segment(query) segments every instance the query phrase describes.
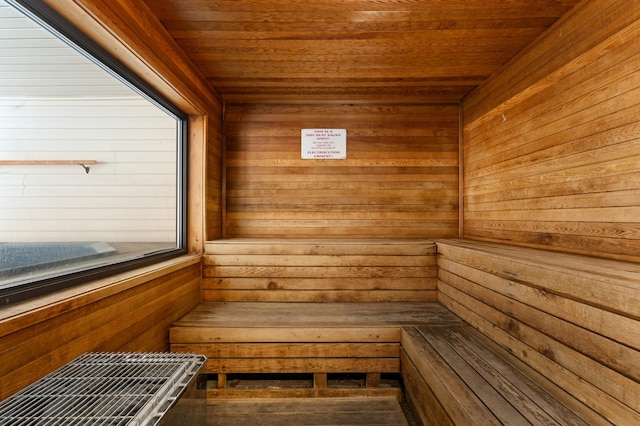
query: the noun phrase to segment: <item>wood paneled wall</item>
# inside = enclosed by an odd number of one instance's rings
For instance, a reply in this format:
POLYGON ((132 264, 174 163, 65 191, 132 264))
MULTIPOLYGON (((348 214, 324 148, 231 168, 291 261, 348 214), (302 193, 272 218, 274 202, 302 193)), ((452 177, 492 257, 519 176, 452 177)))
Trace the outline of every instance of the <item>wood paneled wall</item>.
POLYGON ((205 302, 353 302, 410 301, 436 301, 436 246, 433 241, 414 239, 333 239, 322 241, 315 239, 243 239, 223 239, 206 243, 203 262, 202 298, 205 302))
POLYGON ((248 105, 232 104, 226 106, 225 121, 226 153, 226 237, 291 238, 436 238, 458 235, 458 155, 459 105, 248 105), (347 160, 301 160, 301 132, 302 128, 347 128, 347 160))
POLYGON ((444 305, 536 371, 531 377, 561 402, 582 415, 587 424, 640 425, 640 291, 640 264, 561 253, 550 256, 548 251, 507 245, 465 240, 441 240, 437 242, 438 260, 438 300, 444 305))
POLYGON ((640 4, 626 1, 595 0, 581 3, 546 34, 518 56, 498 75, 463 101, 464 127, 464 237, 638 261, 640 257, 640 137, 638 122, 640 115, 640 45, 636 37, 640 29, 640 4))
POLYGON ((3 308, 0 318, 0 401, 85 352, 96 351, 169 351, 168 332, 170 325, 194 308, 200 302, 201 264, 198 255, 178 261, 170 261, 158 266, 148 267, 137 271, 132 278, 122 278, 133 274, 125 274, 53 294, 49 296, 3 308))

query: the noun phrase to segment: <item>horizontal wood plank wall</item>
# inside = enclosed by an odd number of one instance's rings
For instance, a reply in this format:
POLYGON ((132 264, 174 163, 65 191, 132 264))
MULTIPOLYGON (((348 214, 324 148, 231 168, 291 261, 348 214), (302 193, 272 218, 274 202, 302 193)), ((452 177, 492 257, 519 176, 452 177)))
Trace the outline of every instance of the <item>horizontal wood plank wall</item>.
POLYGON ((640 136, 638 129, 640 110, 640 45, 636 39, 640 27, 640 4, 626 1, 595 0, 582 3, 549 32, 512 61, 503 72, 463 100, 464 132, 464 237, 560 250, 635 261, 640 260, 640 136))
POLYGON ((226 237, 311 238, 436 238, 457 236, 458 200, 458 105, 231 105, 226 107, 226 237), (302 128, 347 128, 347 160, 301 160, 301 132, 302 128))
POLYGON ((203 301, 323 302, 432 301, 436 301, 436 253, 434 241, 424 240, 339 240, 226 239, 206 243, 203 261, 203 301))
POLYGON ((491 243, 465 240, 439 240, 438 245, 438 279, 439 301, 455 313, 515 355, 539 375, 540 382, 565 403, 588 416, 594 416, 592 410, 598 413, 593 419, 585 418, 589 424, 599 424, 603 417, 615 424, 640 424, 640 273, 640 266, 633 263, 491 243))
POLYGON ((169 351, 168 331, 171 324, 193 309, 200 301, 201 269, 200 258, 192 256, 185 260, 165 262, 162 266, 149 267, 139 271, 132 278, 119 281, 117 277, 86 285, 50 295, 45 298, 6 307, 0 316, 0 401, 85 352, 96 351, 169 351))

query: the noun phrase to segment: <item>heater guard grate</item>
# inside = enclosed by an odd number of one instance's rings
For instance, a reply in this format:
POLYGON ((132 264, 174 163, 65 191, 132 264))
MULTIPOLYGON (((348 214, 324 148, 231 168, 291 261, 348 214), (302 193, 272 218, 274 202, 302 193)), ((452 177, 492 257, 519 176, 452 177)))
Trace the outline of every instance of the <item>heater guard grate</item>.
POLYGON ((0 425, 137 425, 144 426, 157 424, 162 417, 174 404, 205 363, 206 358, 200 355, 173 353, 86 353, 0 403, 0 425))

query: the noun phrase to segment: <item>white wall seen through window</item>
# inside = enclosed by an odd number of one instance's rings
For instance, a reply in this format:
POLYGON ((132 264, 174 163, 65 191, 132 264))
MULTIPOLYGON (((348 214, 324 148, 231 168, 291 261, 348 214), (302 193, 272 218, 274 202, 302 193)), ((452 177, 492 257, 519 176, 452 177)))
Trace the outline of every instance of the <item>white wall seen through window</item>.
POLYGON ((142 96, 11 6, 0 0, 0 288, 47 275, 178 247, 178 139, 179 120, 142 96))

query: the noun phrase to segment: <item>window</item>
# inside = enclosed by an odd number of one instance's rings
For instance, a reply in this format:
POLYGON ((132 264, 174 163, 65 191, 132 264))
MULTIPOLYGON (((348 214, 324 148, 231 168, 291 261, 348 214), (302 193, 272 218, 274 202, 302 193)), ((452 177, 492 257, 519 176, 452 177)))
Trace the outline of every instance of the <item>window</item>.
POLYGON ((185 252, 185 180, 186 116, 174 107, 41 2, 13 0, 0 1, 0 306, 110 274, 162 260, 185 252))

